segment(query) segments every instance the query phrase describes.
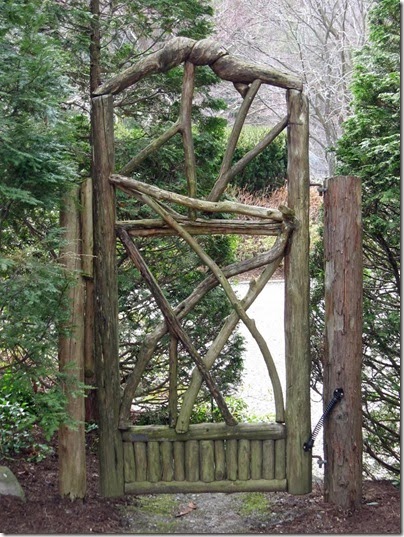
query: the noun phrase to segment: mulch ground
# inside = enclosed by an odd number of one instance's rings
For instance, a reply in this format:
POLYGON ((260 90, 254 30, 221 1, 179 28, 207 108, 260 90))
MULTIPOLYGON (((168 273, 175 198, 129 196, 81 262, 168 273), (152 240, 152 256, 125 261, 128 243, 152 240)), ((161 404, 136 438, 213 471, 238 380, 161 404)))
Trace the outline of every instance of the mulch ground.
POLYGON ((306 534, 401 534, 401 513, 400 490, 388 481, 364 481, 363 496, 361 508, 353 512, 343 510, 324 502, 322 486, 314 484, 312 493, 304 496, 294 496, 284 493, 272 493, 271 512, 268 521, 259 533, 306 534))
MULTIPOLYGON (((125 507, 135 504, 137 500, 135 496, 116 499, 106 499, 101 497, 98 491, 98 466, 96 456, 93 449, 89 449, 87 457, 88 479, 88 493, 85 501, 74 501, 60 498, 58 491, 58 462, 56 452, 39 463, 32 463, 19 459, 11 461, 0 461, 0 463, 9 467, 17 477, 26 495, 26 502, 13 497, 0 496, 0 532, 7 534, 80 534, 99 533, 120 534, 128 532, 125 516, 125 507)), ((323 501, 321 486, 315 485, 312 493, 301 497, 296 497, 283 493, 269 493, 270 507, 267 519, 257 527, 251 526, 251 533, 320 534, 397 534, 401 534, 400 509, 400 490, 387 481, 367 481, 364 485, 362 507, 353 513, 343 511, 323 501)))

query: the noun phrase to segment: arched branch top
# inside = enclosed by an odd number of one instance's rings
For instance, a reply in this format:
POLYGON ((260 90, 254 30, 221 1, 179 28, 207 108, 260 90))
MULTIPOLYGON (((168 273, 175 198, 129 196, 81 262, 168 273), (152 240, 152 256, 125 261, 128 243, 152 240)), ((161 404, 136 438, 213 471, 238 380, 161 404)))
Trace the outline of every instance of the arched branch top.
POLYGON ((247 85, 258 79, 267 84, 288 89, 302 90, 302 81, 291 75, 270 69, 263 65, 250 64, 230 55, 226 49, 210 38, 197 41, 183 37, 177 37, 168 41, 161 49, 150 55, 98 87, 92 95, 97 96, 107 94, 117 94, 147 76, 153 74, 167 71, 187 61, 197 65, 209 65, 216 74, 224 80, 231 81, 239 92, 240 85, 247 85))

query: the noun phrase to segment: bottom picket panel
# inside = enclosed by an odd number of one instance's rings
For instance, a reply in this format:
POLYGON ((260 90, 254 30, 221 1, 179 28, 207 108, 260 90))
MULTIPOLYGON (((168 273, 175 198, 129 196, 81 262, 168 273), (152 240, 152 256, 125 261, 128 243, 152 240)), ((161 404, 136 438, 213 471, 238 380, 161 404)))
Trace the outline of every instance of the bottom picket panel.
POLYGON ((200 424, 191 426, 188 433, 177 434, 172 428, 159 426, 135 426, 123 432, 124 471, 125 489, 127 493, 197 492, 265 491, 286 490, 286 430, 281 424, 240 424, 234 427, 230 427, 223 424, 200 424))

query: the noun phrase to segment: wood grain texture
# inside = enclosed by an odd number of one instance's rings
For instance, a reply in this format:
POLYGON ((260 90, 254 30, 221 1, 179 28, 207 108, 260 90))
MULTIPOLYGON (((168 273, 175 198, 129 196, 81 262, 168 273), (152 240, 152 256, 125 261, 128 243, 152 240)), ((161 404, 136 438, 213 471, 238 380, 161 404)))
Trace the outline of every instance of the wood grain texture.
POLYGON ((287 94, 289 121, 287 132, 288 162, 287 172, 288 178, 288 206, 295 211, 295 216, 299 223, 291 237, 285 259, 285 350, 286 372, 286 421, 288 432, 287 453, 288 491, 293 494, 305 494, 311 491, 311 454, 302 449, 310 433, 310 376, 311 364, 309 332, 309 160, 308 147, 309 141, 308 116, 308 99, 300 92, 291 89, 287 94))
POLYGON ((174 463, 173 442, 164 441, 160 443, 161 464, 162 472, 162 478, 161 476, 162 481, 172 481, 174 478, 174 463))
POLYGON ((71 387, 84 382, 85 352, 84 310, 85 290, 85 283, 81 275, 82 262, 81 249, 80 221, 78 208, 79 204, 79 189, 75 187, 66 194, 60 216, 60 224, 63 231, 63 245, 60 252, 59 261, 65 268, 68 277, 74 277, 74 282, 68 290, 69 310, 69 316, 65 326, 64 335, 59 338, 59 371, 68 378, 64 390, 67 400, 66 410, 70 418, 78 423, 78 427, 72 428, 62 424, 59 428, 59 442, 58 446, 59 464, 59 491, 62 496, 66 496, 72 499, 84 498, 86 491, 86 470, 85 435, 84 429, 85 413, 84 396, 75 396, 71 391, 71 387))
POLYGON ((118 427, 119 423, 120 383, 118 344, 118 304, 117 271, 115 249, 115 223, 116 219, 115 192, 109 180, 114 167, 113 103, 111 95, 92 99, 92 126, 93 160, 92 173, 93 187, 94 229, 94 251, 95 307, 94 318, 96 377, 98 401, 100 442, 99 447, 101 493, 106 496, 119 496, 123 494, 123 450, 118 427))
POLYGON ((173 441, 202 440, 209 440, 224 439, 228 440, 245 438, 261 440, 270 439, 274 440, 286 438, 286 430, 285 425, 277 423, 239 423, 233 426, 229 426, 224 423, 204 423, 190 425, 188 431, 184 433, 178 433, 173 429, 167 426, 161 425, 153 425, 131 426, 121 433, 124 442, 140 442, 168 440, 173 441))
POLYGON ((245 481, 235 480, 228 480, 206 483, 201 481, 187 482, 161 482, 157 483, 143 482, 134 482, 125 484, 125 494, 164 494, 187 493, 222 492, 222 493, 245 492, 259 492, 282 491, 286 491, 286 480, 267 480, 261 479, 256 481, 252 480, 245 481))
POLYGON ((362 502, 362 411, 361 390, 362 344, 363 261, 362 252, 361 185, 360 178, 351 176, 338 176, 329 179, 324 198, 324 245, 325 267, 325 349, 324 372, 324 404, 331 400, 335 389, 340 388, 344 389, 344 396, 325 422, 324 435, 326 467, 325 472, 325 499, 344 509, 356 509, 362 502))

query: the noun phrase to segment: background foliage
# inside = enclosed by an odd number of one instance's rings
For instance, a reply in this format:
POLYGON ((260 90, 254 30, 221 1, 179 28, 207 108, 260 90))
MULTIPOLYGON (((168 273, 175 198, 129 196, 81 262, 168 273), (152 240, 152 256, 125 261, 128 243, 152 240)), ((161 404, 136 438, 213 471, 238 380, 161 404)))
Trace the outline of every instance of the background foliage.
MULTIPOLYGON (((371 13, 369 44, 357 54, 353 84, 352 116, 344 123, 344 134, 336 145, 340 174, 359 176, 362 180, 364 275, 363 386, 363 399, 365 451, 375 461, 391 474, 397 476, 400 471, 400 304, 400 72, 400 17, 397 3, 391 0, 379 0, 371 13)), ((313 339, 316 343, 314 381, 321 380, 322 333, 323 329, 323 283, 322 246, 319 245, 312 261, 315 284, 313 288, 313 339)), ((368 472, 372 472, 372 465, 367 465, 368 472)))
MULTIPOLYGON (((58 339, 66 325, 68 307, 66 296, 71 280, 58 264, 62 233, 59 224, 59 212, 64 194, 73 183, 80 183, 90 172, 90 112, 89 101, 91 69, 95 65, 102 80, 114 75, 175 34, 201 39, 210 31, 212 8, 205 1, 141 2, 92 2, 92 14, 85 0, 64 2, 0 0, 0 117, 0 242, 1 246, 0 269, 0 387, 1 423, 6 436, 1 438, 0 456, 19 450, 33 442, 31 434, 38 425, 49 439, 61 423, 69 423, 62 386, 66 379, 58 370, 58 339), (90 46, 97 29, 100 34, 99 57, 90 46)), ((117 164, 122 163, 151 138, 166 128, 177 114, 182 76, 182 69, 174 69, 166 76, 157 76, 138 85, 136 96, 127 91, 116 103, 115 118, 117 126, 117 164)), ((135 271, 117 250, 121 260, 120 286, 122 310, 127 316, 122 322, 122 358, 123 380, 136 361, 136 351, 141 343, 138 328, 152 329, 157 320, 155 306, 135 271)), ((210 190, 217 161, 209 157, 223 145, 225 120, 215 119, 215 111, 224 108, 223 100, 210 98, 206 88, 218 80, 210 69, 199 69, 196 82, 199 98, 195 113, 195 144, 203 189, 210 190)), ((175 304, 191 291, 204 275, 197 259, 176 240, 161 240, 142 248, 150 264, 155 269, 170 300, 175 304), (185 283, 178 282, 179 259, 187 277, 185 283)), ((167 187, 184 192, 184 171, 181 165, 182 148, 177 140, 163 151, 162 160, 151 158, 139 172, 145 181, 155 182, 156 177, 167 187)), ((204 353, 218 322, 230 310, 216 290, 187 318, 187 324, 197 328, 196 342, 200 352, 204 353), (211 321, 206 313, 207 307, 212 313, 211 321)), ((236 335, 224 350, 217 368, 225 392, 238 381, 241 369, 240 340, 236 335)), ((163 341, 149 377, 154 383, 145 382, 150 402, 164 392, 167 348, 163 341)), ((231 240, 206 239, 205 246, 222 263, 232 259, 231 240)), ((119 207, 120 217, 134 217, 140 207, 122 201, 119 207)), ((182 374, 184 384, 188 379, 191 365, 187 358, 182 374)))
MULTIPOLYGON (((235 178, 234 184, 241 188, 245 189, 252 193, 261 192, 265 190, 265 194, 269 195, 274 191, 283 186, 285 182, 287 161, 286 135, 282 133, 261 153, 247 165, 245 169, 239 174, 235 178)), ((263 138, 268 131, 268 128, 250 125, 244 127, 237 146, 234 157, 234 161, 238 161, 241 157, 254 148, 257 143, 263 138)))
POLYGON ((49 439, 57 429, 60 422, 67 419, 57 366, 58 327, 65 319, 67 304, 63 297, 69 283, 57 263, 57 251, 59 243, 58 212, 61 197, 74 180, 76 168, 70 144, 74 131, 70 116, 65 112, 64 101, 71 90, 64 70, 65 58, 61 44, 47 31, 53 20, 53 11, 48 4, 33 0, 29 2, 16 2, 2 1, 0 5, 0 176, 0 407, 0 428, 3 432, 0 445, 0 454, 8 454, 13 446, 17 449, 34 443, 31 435, 34 424, 39 425, 49 439))

